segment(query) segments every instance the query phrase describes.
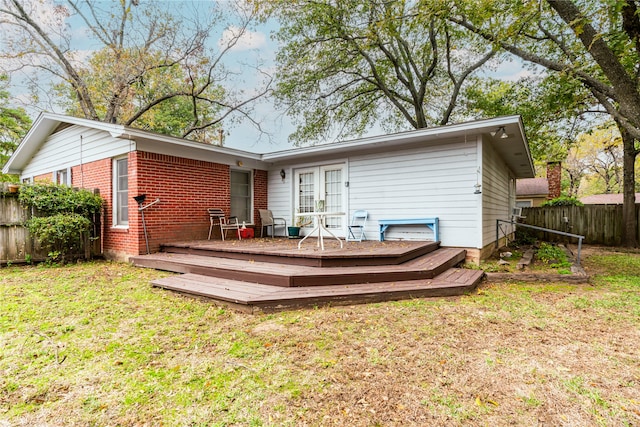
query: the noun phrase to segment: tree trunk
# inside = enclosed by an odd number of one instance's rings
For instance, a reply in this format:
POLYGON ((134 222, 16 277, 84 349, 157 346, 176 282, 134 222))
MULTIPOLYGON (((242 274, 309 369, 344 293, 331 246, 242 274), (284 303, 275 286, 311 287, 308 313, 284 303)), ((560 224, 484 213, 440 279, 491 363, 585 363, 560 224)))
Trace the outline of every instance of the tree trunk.
POLYGON ((635 140, 624 127, 618 124, 619 129, 623 139, 624 153, 623 161, 624 165, 623 172, 623 231, 624 229, 623 244, 627 247, 636 247, 638 242, 636 237, 638 226, 635 205, 635 172, 634 168, 635 162, 638 152, 635 147, 635 140))

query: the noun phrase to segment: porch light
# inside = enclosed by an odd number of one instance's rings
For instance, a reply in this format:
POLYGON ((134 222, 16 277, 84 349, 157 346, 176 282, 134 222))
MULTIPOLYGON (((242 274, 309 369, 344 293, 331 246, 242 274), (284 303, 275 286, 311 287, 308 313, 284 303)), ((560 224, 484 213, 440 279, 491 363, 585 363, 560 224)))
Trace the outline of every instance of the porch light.
POLYGON ((501 126, 495 131, 490 132, 491 136, 494 137, 498 136, 501 139, 505 139, 509 137, 509 135, 507 134, 504 126, 501 126))
POLYGON ((281 169, 280 174, 282 180, 284 183, 284 181, 286 177, 286 173, 284 169, 281 169))

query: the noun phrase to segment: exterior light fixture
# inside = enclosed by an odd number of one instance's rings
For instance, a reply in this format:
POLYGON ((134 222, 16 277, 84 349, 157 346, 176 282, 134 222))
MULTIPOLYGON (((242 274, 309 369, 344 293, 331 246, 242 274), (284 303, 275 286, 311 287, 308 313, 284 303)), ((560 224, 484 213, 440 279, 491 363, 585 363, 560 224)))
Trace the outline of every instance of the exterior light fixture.
POLYGON ((504 126, 501 126, 495 131, 490 132, 491 136, 494 137, 498 137, 501 139, 505 139, 509 137, 509 135, 507 134, 504 126))
POLYGON ((286 173, 284 169, 281 169, 280 174, 280 175, 281 176, 283 183, 286 177, 286 173))

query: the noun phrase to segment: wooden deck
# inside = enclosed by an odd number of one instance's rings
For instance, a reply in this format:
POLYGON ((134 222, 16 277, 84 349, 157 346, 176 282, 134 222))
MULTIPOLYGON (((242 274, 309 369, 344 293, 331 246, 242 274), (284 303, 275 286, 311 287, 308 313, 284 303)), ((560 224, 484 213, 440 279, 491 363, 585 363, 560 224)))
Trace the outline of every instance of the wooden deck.
POLYGON ((186 294, 209 298, 244 312, 273 311, 323 305, 342 305, 414 298, 459 295, 473 290, 483 277, 482 271, 453 268, 465 260, 465 250, 439 247, 437 242, 348 242, 344 249, 330 248, 323 252, 310 247, 300 249, 292 248, 294 243, 281 239, 255 239, 254 241, 226 242, 213 241, 184 243, 163 246, 166 252, 130 258, 134 265, 176 272, 183 274, 153 281, 153 285, 186 294))
POLYGON ((276 238, 274 239, 258 239, 222 241, 197 241, 181 242, 161 245, 161 252, 197 255, 212 257, 250 260, 257 262, 274 262, 282 264, 289 264, 320 267, 328 267, 401 264, 416 257, 435 251, 439 248, 439 242, 380 242, 376 241, 358 242, 343 242, 345 248, 340 248, 336 241, 327 239, 325 246, 326 250, 322 251, 311 240, 301 248, 297 247, 298 240, 276 238))

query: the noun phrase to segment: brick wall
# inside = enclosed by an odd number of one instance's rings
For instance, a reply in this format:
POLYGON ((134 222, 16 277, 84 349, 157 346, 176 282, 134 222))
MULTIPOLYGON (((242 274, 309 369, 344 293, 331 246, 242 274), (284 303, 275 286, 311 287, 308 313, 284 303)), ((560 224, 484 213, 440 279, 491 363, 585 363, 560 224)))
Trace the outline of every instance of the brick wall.
POLYGON ((254 187, 254 219, 256 236, 260 236, 260 231, 261 223, 258 209, 268 209, 268 191, 267 187, 268 183, 267 176, 267 171, 259 170, 255 170, 253 183, 254 187))
MULTIPOLYGON (((100 160, 71 168, 72 180, 72 186, 93 190, 97 189, 104 200, 102 220, 102 247, 105 254, 108 258, 126 260, 131 239, 130 235, 131 231, 125 228, 119 229, 113 229, 113 213, 112 184, 113 180, 112 175, 112 158, 100 160)), ((131 171, 131 164, 129 164, 129 171, 131 171)))
MULTIPOLYGON (((228 165, 144 152, 130 152, 128 159, 129 183, 129 228, 113 228, 112 183, 112 159, 105 159, 72 168, 73 186, 99 190, 105 201, 103 220, 103 251, 108 258, 126 260, 129 256, 146 253, 146 247, 141 214, 133 197, 146 193, 145 206, 159 198, 160 202, 144 210, 150 252, 158 251, 160 244, 165 242, 206 239, 209 229, 208 208, 222 208, 228 215, 230 211, 230 169, 228 165)), ((267 209, 267 171, 256 170, 253 177, 254 193, 254 221, 259 222, 258 209, 267 209)), ((214 230, 213 238, 220 238, 218 230, 214 230)))
MULTIPOLYGON (((159 198, 160 202, 144 211, 149 241, 150 251, 158 251, 160 243, 185 240, 207 239, 209 224, 208 208, 219 207, 229 214, 230 207, 230 166, 202 161, 144 152, 136 152, 131 163, 137 166, 129 178, 129 190, 131 197, 141 194, 146 194, 145 205, 159 198)), ((135 227, 139 228, 137 247, 139 254, 146 251, 141 217, 136 209, 130 209, 129 228, 135 227)))
POLYGON ((52 173, 47 173, 42 175, 34 176, 33 178, 33 182, 35 183, 42 184, 51 183, 52 181, 52 173))

